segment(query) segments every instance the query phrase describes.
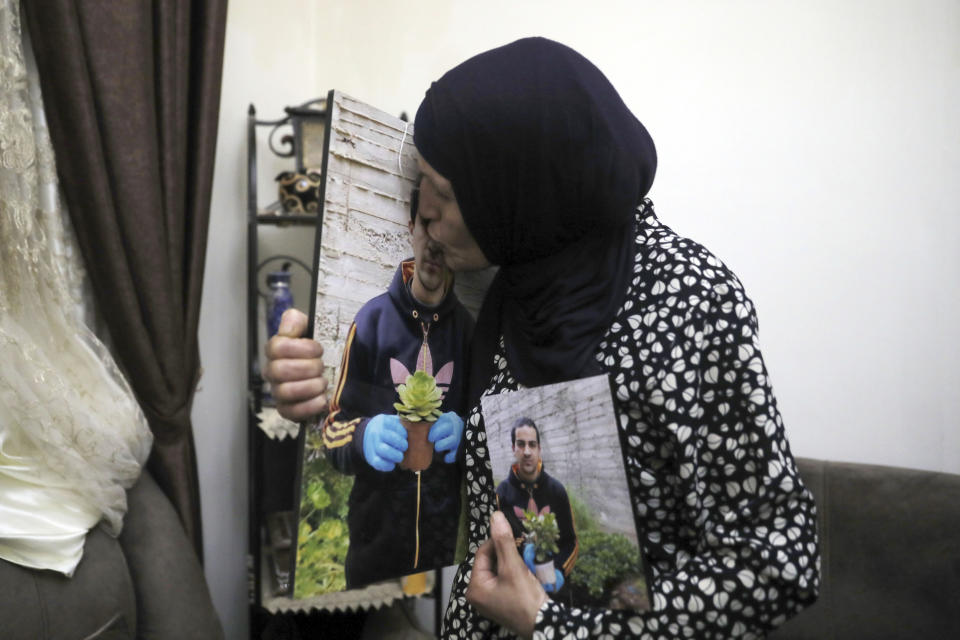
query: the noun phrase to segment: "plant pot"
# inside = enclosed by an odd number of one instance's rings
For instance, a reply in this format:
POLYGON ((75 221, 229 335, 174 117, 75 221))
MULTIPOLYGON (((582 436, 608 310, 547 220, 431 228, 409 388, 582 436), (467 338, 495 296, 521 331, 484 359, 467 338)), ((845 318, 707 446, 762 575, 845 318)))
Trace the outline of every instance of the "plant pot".
POLYGON ((428 435, 432 422, 411 422, 401 418, 401 422, 407 431, 408 447, 400 464, 401 468, 416 472, 427 469, 432 461, 434 450, 433 443, 429 442, 428 435))
POLYGON ((552 584, 556 582, 556 572, 553 560, 551 559, 543 563, 535 564, 535 574, 541 584, 552 584))

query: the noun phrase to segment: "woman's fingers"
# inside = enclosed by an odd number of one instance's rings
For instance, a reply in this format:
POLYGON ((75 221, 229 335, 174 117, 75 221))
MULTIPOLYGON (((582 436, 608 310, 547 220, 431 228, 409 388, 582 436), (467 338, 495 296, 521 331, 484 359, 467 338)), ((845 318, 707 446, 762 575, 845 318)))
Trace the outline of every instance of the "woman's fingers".
POLYGON ((312 377, 301 380, 296 380, 272 385, 271 394, 277 403, 284 404, 295 404, 310 400, 325 393, 328 386, 326 378, 322 377, 312 377))
POLYGON ((497 510, 491 518, 491 536, 496 549, 499 576, 509 575, 512 577, 521 568, 526 575, 526 567, 518 551, 511 527, 501 512, 497 510))
POLYGON ((322 373, 322 363, 323 347, 317 342, 309 338, 300 338, 301 334, 305 331, 307 318, 303 313, 295 309, 288 309, 283 315, 278 333, 269 340, 265 346, 265 353, 268 363, 265 374, 268 380, 283 382, 287 380, 283 372, 271 367, 274 362, 288 360, 320 361, 320 369, 322 373))
POLYGON ((283 314, 278 334, 270 339, 264 347, 267 360, 262 376, 271 383, 271 392, 281 416, 293 421, 302 421, 310 419, 326 411, 328 406, 326 395, 328 382, 324 376, 323 349, 319 343, 309 338, 300 338, 307 325, 307 316, 295 309, 289 309, 283 314))
POLYGON ((268 360, 289 359, 308 359, 321 358, 323 354, 323 347, 317 342, 308 338, 293 338, 276 335, 269 340, 265 347, 265 353, 268 360))
POLYGON ((271 392, 281 416, 293 421, 302 421, 310 419, 326 411, 328 406, 326 395, 328 382, 324 376, 323 349, 319 343, 309 338, 300 338, 307 326, 307 316, 297 309, 288 309, 282 316, 278 334, 272 337, 265 346, 266 363, 262 376, 271 383, 271 392))
POLYGON ((328 402, 325 395, 320 395, 300 402, 286 403, 277 402, 276 408, 279 414, 283 417, 294 422, 302 422, 313 419, 327 411, 328 407, 328 402))
POLYGON ((286 357, 277 359, 269 359, 263 373, 264 377, 275 386, 285 383, 323 377, 324 365, 321 357, 286 357))
POLYGON ((482 544, 476 554, 470 583, 466 592, 467 599, 481 615, 495 621, 522 637, 530 637, 533 632, 535 619, 538 611, 547 597, 543 589, 529 571, 517 551, 511 528, 502 513, 498 511, 491 518, 491 539, 482 544))
POLYGON ((488 591, 496 589, 497 567, 496 551, 492 540, 486 540, 481 544, 476 553, 470 581, 466 593, 467 600, 476 606, 475 600, 484 600, 488 591))
POLYGON ((285 337, 298 338, 304 334, 308 325, 308 318, 304 313, 294 308, 289 308, 281 315, 281 321, 278 327, 278 335, 285 337))

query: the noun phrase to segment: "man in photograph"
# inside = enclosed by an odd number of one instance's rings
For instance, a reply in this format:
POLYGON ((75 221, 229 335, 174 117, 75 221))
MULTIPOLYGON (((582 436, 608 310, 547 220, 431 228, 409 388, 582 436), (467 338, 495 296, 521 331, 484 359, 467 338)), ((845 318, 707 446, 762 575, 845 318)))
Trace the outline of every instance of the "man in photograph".
POLYGON ((507 478, 500 483, 496 490, 499 506, 510 524, 519 549, 524 552, 524 528, 522 523, 524 511, 543 513, 545 508, 555 515, 559 531, 558 550, 553 559, 558 574, 554 589, 559 589, 563 582, 563 576, 568 576, 576 561, 578 550, 578 544, 572 512, 567 492, 561 482, 546 472, 543 466, 540 431, 534 421, 526 416, 515 421, 511 429, 511 446, 515 461, 507 478))
POLYGON ((413 194, 409 227, 415 257, 400 264, 387 292, 368 301, 357 314, 346 339, 338 382, 321 433, 327 458, 339 472, 356 476, 348 504, 349 545, 345 565, 347 589, 359 587, 373 582, 453 564, 460 507, 460 473, 457 462, 462 435, 465 398, 466 358, 474 321, 452 291, 454 275, 444 266, 443 255, 432 243, 417 212, 417 192, 413 194), (430 429, 429 439, 435 449, 430 467, 418 472, 402 469, 400 464, 408 445, 407 436, 395 409, 398 384, 418 369, 433 375, 443 394, 440 416, 430 429))

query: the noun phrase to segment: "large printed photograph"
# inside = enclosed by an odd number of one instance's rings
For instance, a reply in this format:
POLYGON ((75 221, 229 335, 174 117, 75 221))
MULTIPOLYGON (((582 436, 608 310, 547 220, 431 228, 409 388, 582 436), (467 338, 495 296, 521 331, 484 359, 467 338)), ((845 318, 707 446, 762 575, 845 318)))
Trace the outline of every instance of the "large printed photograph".
POLYGON ((481 399, 498 507, 511 525, 519 554, 552 598, 574 606, 592 606, 643 611, 651 609, 646 573, 640 550, 608 378, 604 375, 488 396, 481 399))
POLYGON ((335 91, 328 97, 328 147, 323 155, 322 220, 318 226, 315 273, 317 294, 311 311, 314 338, 323 345, 327 379, 333 383, 329 414, 304 430, 292 598, 321 600, 331 594, 401 580, 408 594, 411 581, 429 571, 454 564, 461 510, 461 466, 467 346, 486 277, 482 274, 456 281, 429 243, 417 211, 417 168, 412 125, 335 91))

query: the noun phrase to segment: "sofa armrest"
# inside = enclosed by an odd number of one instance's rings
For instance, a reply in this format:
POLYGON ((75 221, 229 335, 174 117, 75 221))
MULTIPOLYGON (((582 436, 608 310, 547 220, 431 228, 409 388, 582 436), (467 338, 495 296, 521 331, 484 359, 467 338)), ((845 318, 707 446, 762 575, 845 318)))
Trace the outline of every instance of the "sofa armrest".
POLYGON ((819 601, 770 636, 779 640, 801 639, 950 638, 960 638, 960 523, 960 475, 865 464, 844 463, 798 458, 797 462, 805 484, 814 494, 819 514, 818 527, 821 543, 821 587, 819 601))
POLYGON ((120 540, 132 579, 137 606, 137 638, 145 640, 203 640, 223 638, 223 631, 213 606, 203 572, 195 553, 172 506, 148 472, 144 471, 139 481, 128 493, 128 510, 120 540))
POLYGON ((99 640, 134 640, 137 617, 134 592, 124 555, 118 541, 96 526, 87 534, 82 558, 71 579, 55 571, 26 568, 0 559, 0 637, 9 640, 63 640, 87 638, 99 640))

